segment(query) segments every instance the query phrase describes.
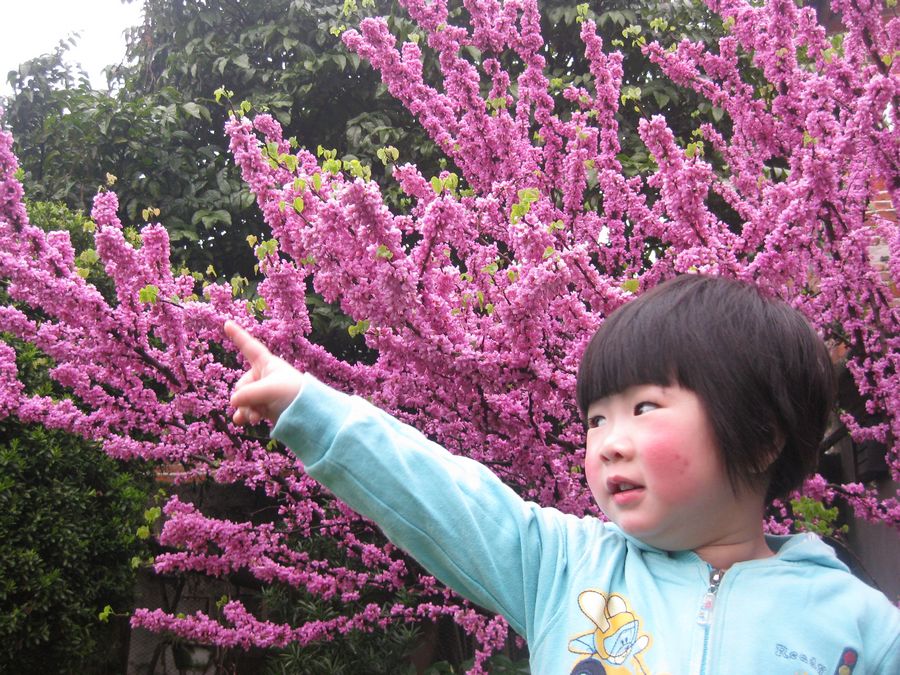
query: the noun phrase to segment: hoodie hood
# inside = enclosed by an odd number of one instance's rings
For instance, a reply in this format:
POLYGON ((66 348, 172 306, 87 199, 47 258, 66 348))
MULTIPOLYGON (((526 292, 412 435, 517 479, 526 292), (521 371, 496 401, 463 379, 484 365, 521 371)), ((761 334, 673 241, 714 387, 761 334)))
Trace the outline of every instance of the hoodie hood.
POLYGON ((833 548, 824 542, 817 535, 810 533, 783 536, 766 535, 766 540, 771 549, 776 552, 776 558, 788 562, 804 562, 849 572, 849 568, 838 559, 833 548))

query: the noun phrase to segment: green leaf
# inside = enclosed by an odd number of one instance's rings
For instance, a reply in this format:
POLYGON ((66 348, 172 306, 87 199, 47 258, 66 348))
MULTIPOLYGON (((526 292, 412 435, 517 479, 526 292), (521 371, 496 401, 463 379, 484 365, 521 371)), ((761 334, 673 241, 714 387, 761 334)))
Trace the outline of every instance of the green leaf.
POLYGON ((360 320, 355 324, 348 327, 348 332, 352 338, 357 336, 365 334, 368 330, 370 323, 368 320, 360 320))
POLYGON ((186 113, 192 117, 199 119, 202 117, 200 112, 201 108, 197 103, 193 102, 188 102, 184 104, 183 103, 182 108, 186 113))
POLYGON ((232 293, 234 297, 239 296, 243 289, 247 286, 248 282, 248 278, 236 274, 231 278, 230 283, 232 289, 232 293))
POLYGON ((246 54, 242 54, 232 60, 233 63, 239 67, 245 69, 249 68, 250 66, 249 56, 246 54))
POLYGON ((257 246, 256 252, 257 258, 261 261, 270 255, 274 255, 278 249, 278 242, 275 238, 264 241, 257 246))
POLYGON ((639 101, 642 95, 642 91, 640 87, 632 85, 621 87, 620 94, 620 99, 622 104, 624 104, 629 100, 639 101))
POLYGON ((153 217, 158 217, 160 214, 160 209, 153 207, 150 207, 143 209, 141 213, 144 220, 149 221, 153 217))
POLYGON ((654 91, 653 96, 656 103, 659 108, 664 108, 668 104, 671 99, 669 95, 663 92, 658 91, 654 91))
POLYGON ((492 276, 498 271, 499 267, 498 263, 496 261, 484 266, 481 271, 491 276, 492 276))
POLYGON ((519 200, 526 203, 533 203, 537 201, 540 195, 538 188, 523 188, 525 189, 520 189, 517 193, 519 200))
POLYGON ((293 201, 292 205, 295 211, 298 215, 303 213, 305 205, 303 198, 298 196, 293 201))
POLYGON ((139 300, 141 303, 154 304, 157 300, 159 292, 159 288, 152 284, 150 284, 139 290, 139 300))
POLYGON ((77 260, 85 265, 89 266, 99 261, 99 257, 95 249, 89 248, 81 252, 78 257, 77 260))
POLYGON ((639 283, 638 279, 629 279, 621 284, 621 288, 627 292, 632 293, 636 293, 639 288, 639 283))
POLYGON ((376 253, 376 258, 382 259, 386 259, 391 260, 394 256, 393 252, 385 245, 383 244, 378 246, 376 253))
POLYGON ((511 208, 510 218, 512 223, 517 223, 527 214, 530 209, 530 204, 520 202, 513 205, 511 208))

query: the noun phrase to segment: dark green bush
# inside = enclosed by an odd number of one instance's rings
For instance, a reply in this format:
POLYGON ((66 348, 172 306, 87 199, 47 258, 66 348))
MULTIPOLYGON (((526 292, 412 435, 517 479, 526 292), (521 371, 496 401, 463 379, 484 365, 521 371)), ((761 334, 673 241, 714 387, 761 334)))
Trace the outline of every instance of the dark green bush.
POLYGON ((10 420, 0 421, 0 640, 0 673, 90 673, 121 672, 122 620, 103 623, 97 617, 107 604, 119 611, 131 609, 134 571, 130 560, 144 550, 136 535, 147 502, 149 481, 126 472, 97 448, 75 437, 10 420))

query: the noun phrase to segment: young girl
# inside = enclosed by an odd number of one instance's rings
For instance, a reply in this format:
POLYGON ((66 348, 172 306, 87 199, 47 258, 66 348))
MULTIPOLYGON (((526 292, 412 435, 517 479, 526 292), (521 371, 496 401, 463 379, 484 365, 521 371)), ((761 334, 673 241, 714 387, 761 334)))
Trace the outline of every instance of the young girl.
POLYGON ((377 522, 389 537, 447 585, 483 607, 500 614, 528 641, 533 674, 667 673, 866 674, 900 674, 900 613, 886 598, 853 577, 830 548, 813 535, 774 537, 763 534, 763 512, 768 499, 788 494, 813 468, 831 404, 832 366, 823 343, 797 311, 743 283, 688 274, 661 285, 611 314, 589 344, 578 374, 578 402, 588 426, 585 472, 591 492, 610 521, 575 517, 522 500, 477 461, 453 455, 359 398, 346 396, 295 370, 231 321, 224 328, 251 364, 232 394, 235 423, 274 421, 272 435, 295 451, 311 475, 362 514, 377 522))

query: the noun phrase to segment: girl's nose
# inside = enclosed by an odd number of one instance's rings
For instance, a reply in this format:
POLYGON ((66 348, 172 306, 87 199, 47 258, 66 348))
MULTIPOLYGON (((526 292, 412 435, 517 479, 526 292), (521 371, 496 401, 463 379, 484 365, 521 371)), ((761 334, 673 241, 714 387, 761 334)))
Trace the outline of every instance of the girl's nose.
POLYGON ((622 429, 610 430, 601 441, 599 452, 602 461, 609 463, 630 458, 633 454, 634 448, 631 437, 622 429))

